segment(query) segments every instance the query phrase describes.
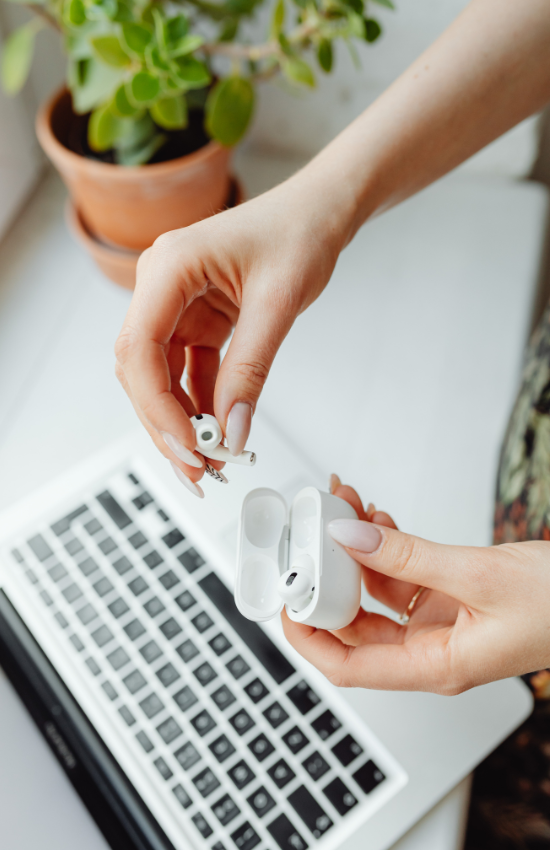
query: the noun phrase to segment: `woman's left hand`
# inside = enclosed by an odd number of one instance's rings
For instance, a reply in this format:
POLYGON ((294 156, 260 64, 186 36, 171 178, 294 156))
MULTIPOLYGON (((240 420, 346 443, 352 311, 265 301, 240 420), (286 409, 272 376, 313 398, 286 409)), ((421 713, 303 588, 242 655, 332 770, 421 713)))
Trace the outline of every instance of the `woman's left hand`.
POLYGON ((355 620, 344 629, 330 632, 295 623, 283 612, 283 626, 287 638, 297 651, 338 686, 391 690, 418 690, 453 695, 487 682, 550 667, 550 543, 538 541, 482 548, 440 545, 399 532, 390 516, 369 506, 366 512, 356 491, 336 481, 332 492, 353 506, 360 520, 333 520, 328 531, 363 568, 363 579, 369 594, 396 612, 403 613, 420 587, 425 587, 411 613, 407 626, 361 608, 355 620))

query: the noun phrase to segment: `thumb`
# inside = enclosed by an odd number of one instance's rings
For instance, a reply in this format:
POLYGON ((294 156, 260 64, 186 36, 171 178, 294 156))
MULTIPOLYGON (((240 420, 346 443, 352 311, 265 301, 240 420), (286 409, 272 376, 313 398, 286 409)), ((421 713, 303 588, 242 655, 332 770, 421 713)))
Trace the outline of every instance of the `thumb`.
POLYGON ((219 371, 214 394, 214 408, 216 417, 225 428, 229 449, 235 456, 243 450, 250 430, 252 415, 278 349, 292 326, 297 313, 289 304, 279 287, 270 285, 255 288, 249 281, 253 296, 243 299, 238 321, 230 344, 219 371))
MULTIPOLYGON (((375 571, 399 580, 441 591, 460 601, 473 606, 477 605, 482 597, 482 588, 486 592, 489 577, 497 565, 498 550, 490 547, 464 547, 439 544, 386 527, 357 520, 338 519, 331 522, 327 528, 332 538, 344 546, 355 560, 375 571)), ((500 552, 501 557, 507 556, 500 552)))

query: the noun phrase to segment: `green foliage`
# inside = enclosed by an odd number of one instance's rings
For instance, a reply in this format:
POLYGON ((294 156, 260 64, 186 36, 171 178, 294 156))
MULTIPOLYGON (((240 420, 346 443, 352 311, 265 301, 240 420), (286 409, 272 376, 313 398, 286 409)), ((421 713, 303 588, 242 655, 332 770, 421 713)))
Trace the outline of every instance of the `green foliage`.
MULTIPOLYGON (((264 44, 235 43, 242 23, 253 16, 264 0, 36 0, 46 19, 53 21, 63 34, 68 61, 67 79, 77 114, 89 114, 88 143, 98 153, 113 150, 116 163, 133 167, 147 162, 166 141, 168 132, 187 127, 189 109, 204 110, 206 132, 226 147, 236 145, 246 133, 253 115, 256 83, 279 72, 295 86, 314 87, 317 82, 309 60, 315 57, 323 73, 330 73, 334 64, 334 41, 343 40, 356 58, 355 40, 374 42, 381 34, 380 24, 370 15, 370 0, 269 0, 273 4, 267 40, 264 44), (215 33, 208 41, 197 30, 215 33), (220 65, 217 56, 226 57, 220 65)), ((44 17, 37 17, 12 33, 4 48, 1 67, 3 88, 12 95, 24 85, 31 65, 36 34, 44 25, 44 17)), ((393 10, 392 0, 371 0, 393 10)))

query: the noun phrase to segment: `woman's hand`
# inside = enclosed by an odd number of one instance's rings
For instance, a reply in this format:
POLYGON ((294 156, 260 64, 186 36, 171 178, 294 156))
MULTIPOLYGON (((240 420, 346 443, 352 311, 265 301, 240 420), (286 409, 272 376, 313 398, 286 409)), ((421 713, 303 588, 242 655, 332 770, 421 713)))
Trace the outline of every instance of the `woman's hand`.
POLYGON ((198 412, 215 414, 226 435, 232 454, 242 452, 250 429, 252 414, 276 353, 298 314, 318 296, 328 282, 346 237, 348 190, 342 186, 340 201, 335 193, 325 191, 322 178, 307 168, 277 188, 241 206, 182 229, 164 234, 139 259, 136 291, 116 346, 118 377, 129 396, 140 419, 162 453, 176 465, 178 476, 197 496, 203 493, 195 483, 204 473, 203 459, 195 454, 195 432, 188 418, 198 412), (220 370, 220 351, 236 323, 236 330, 220 370), (181 387, 183 368, 187 368, 187 394, 181 387))
POLYGON ((404 612, 419 587, 427 587, 414 607, 408 625, 402 626, 388 618, 361 610, 350 626, 332 633, 292 622, 283 611, 283 627, 290 643, 337 686, 414 691, 419 690, 454 695, 480 684, 549 667, 550 663, 550 543, 537 541, 483 548, 440 545, 399 532, 390 517, 369 507, 366 513, 356 492, 336 481, 332 491, 353 506, 361 519, 332 521, 328 531, 363 567, 363 577, 368 593, 398 613, 404 612))

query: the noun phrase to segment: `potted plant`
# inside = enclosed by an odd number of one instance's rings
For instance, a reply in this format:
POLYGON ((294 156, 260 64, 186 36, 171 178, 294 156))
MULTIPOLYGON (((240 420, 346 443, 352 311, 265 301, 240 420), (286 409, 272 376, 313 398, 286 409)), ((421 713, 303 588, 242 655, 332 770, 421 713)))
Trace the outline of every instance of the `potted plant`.
MULTIPOLYGON (((231 148, 243 138, 253 115, 256 83, 279 73, 295 85, 313 87, 316 82, 311 60, 315 58, 322 72, 329 73, 333 65, 333 41, 343 39, 354 52, 353 39, 376 40, 382 31, 377 21, 365 13, 364 0, 275 0, 267 40, 259 45, 239 40, 240 29, 264 0, 40 0, 30 5, 35 17, 12 33, 2 55, 2 78, 5 91, 14 94, 22 88, 30 69, 35 39, 42 27, 53 26, 61 32, 68 61, 67 88, 56 94, 41 108, 36 122, 39 141, 69 188, 71 199, 70 216, 74 228, 108 275, 127 285, 133 285, 136 257, 163 232, 193 223, 237 201, 230 174, 231 148)), ((391 0, 372 0, 391 9, 391 0)))

